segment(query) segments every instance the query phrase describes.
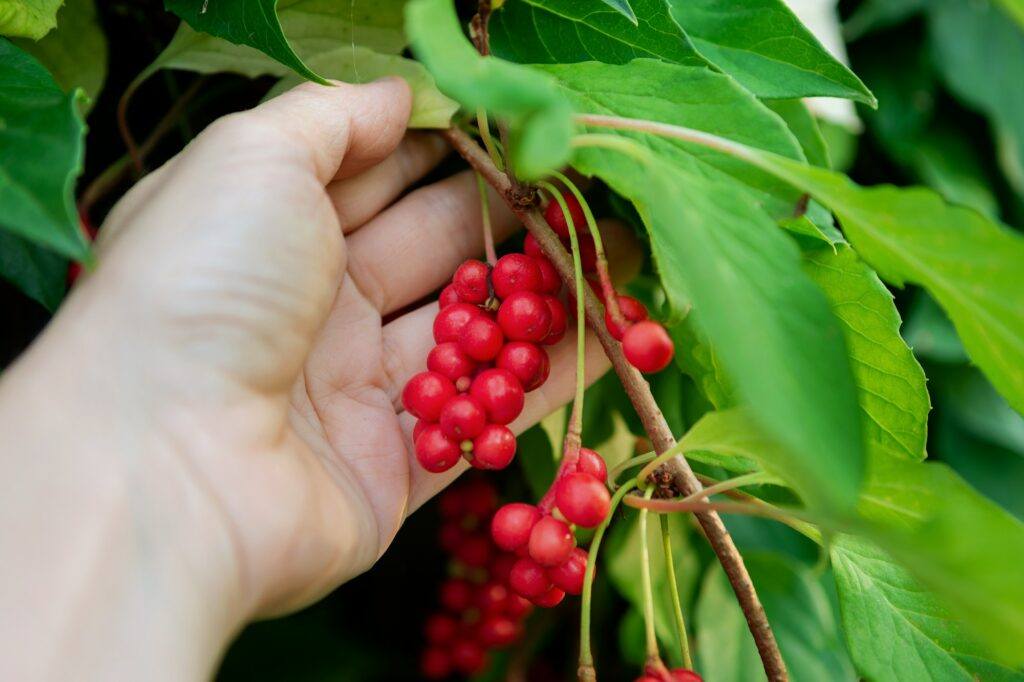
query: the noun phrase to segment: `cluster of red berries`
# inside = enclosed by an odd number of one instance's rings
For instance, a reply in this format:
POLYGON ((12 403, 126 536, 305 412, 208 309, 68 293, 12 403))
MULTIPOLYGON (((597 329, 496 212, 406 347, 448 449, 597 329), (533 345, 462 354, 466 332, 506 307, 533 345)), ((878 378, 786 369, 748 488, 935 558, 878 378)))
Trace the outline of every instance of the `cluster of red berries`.
POLYGON ((684 668, 679 668, 668 670, 662 666, 658 667, 652 666, 646 666, 644 673, 640 676, 636 678, 634 682, 703 682, 703 678, 697 673, 691 670, 684 668))
POLYGON ((450 284, 440 294, 440 308, 432 326, 436 344, 427 357, 428 370, 411 377, 403 391, 402 400, 406 410, 419 419, 413 434, 417 459, 426 470, 437 473, 451 468, 462 456, 479 469, 502 469, 512 461, 516 448, 515 436, 507 427, 523 410, 525 393, 540 387, 548 378, 551 363, 543 346, 555 344, 566 334, 567 312, 558 296, 563 286, 553 265, 541 255, 514 253, 500 257, 492 268, 478 260, 467 260, 457 269, 450 284))
POLYGON ((488 652, 514 643, 522 635, 522 622, 533 607, 532 603, 509 590, 507 584, 516 556, 501 551, 490 539, 487 528, 497 506, 497 495, 494 487, 480 478, 472 478, 453 485, 439 497, 439 505, 443 519, 440 534, 440 544, 454 558, 450 565, 451 576, 442 585, 440 591, 441 610, 429 617, 425 625, 426 648, 420 660, 421 673, 428 679, 441 679, 455 673, 468 676, 480 673, 486 667, 488 652))
MULTIPOLYGON (((659 372, 669 365, 674 355, 674 344, 662 325, 650 319, 646 307, 637 299, 624 295, 617 295, 618 305, 622 318, 620 324, 615 321, 610 312, 606 310, 605 323, 612 336, 622 343, 624 355, 633 366, 645 373, 659 372)), ((591 236, 585 232, 586 223, 583 208, 573 194, 569 193, 562 195, 572 219, 572 224, 577 234, 583 270, 589 274, 597 270, 597 258, 595 244, 591 236)), ((545 211, 545 219, 568 248, 571 227, 558 201, 551 201, 545 211)), ((607 306, 603 287, 592 278, 588 279, 595 294, 607 306)), ((525 252, 541 253, 537 242, 527 236, 525 252)))
POLYGON ((497 511, 491 523, 491 536, 498 547, 518 557, 509 573, 508 584, 514 592, 539 606, 550 607, 559 604, 566 594, 579 595, 582 590, 588 554, 577 546, 571 524, 589 528, 599 525, 609 513, 610 497, 606 484, 607 472, 604 460, 593 450, 581 448, 575 461, 565 463, 549 492, 538 505, 519 503, 506 504, 497 511), (552 503, 557 509, 563 518, 552 515, 552 503))

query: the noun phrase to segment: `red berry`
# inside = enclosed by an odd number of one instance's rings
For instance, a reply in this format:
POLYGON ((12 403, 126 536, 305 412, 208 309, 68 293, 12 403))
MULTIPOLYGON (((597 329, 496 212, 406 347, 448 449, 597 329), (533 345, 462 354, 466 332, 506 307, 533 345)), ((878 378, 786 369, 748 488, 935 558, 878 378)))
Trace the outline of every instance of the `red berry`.
POLYGON ((439 533, 439 543, 444 550, 449 553, 454 553, 462 543, 465 536, 464 531, 459 523, 454 521, 447 521, 441 527, 439 533))
POLYGON ((496 490, 490 483, 480 478, 475 478, 463 485, 461 491, 465 513, 469 517, 474 517, 477 521, 482 522, 494 512, 497 507, 498 502, 496 490))
POLYGON ((516 453, 516 440, 514 434, 505 426, 493 424, 487 424, 483 430, 473 441, 473 446, 471 464, 477 469, 498 470, 503 469, 510 464, 516 453))
POLYGON ((445 436, 439 425, 432 424, 425 428, 415 442, 415 453, 418 461, 425 470, 434 473, 439 473, 449 470, 460 458, 462 453, 458 444, 445 436))
POLYGON ((552 608, 560 603, 564 598, 566 593, 559 588, 553 586, 541 595, 532 599, 532 602, 536 605, 543 608, 552 608))
POLYGON ((514 555, 506 553, 502 553, 494 558, 489 569, 490 577, 494 580, 503 583, 507 583, 511 569, 517 559, 514 555))
POLYGON ((479 624, 477 634, 479 640, 484 646, 492 648, 500 648, 510 645, 520 636, 520 626, 513 619, 502 615, 492 615, 487 617, 479 624))
POLYGON ((641 372, 652 373, 663 370, 672 360, 674 353, 674 345, 665 328, 655 321, 646 320, 636 323, 625 331, 622 341, 624 354, 629 362, 641 372))
POLYGON ((549 335, 552 324, 552 313, 543 296, 530 291, 516 291, 503 301, 498 311, 498 321, 505 336, 511 340, 539 342, 549 335))
POLYGON ((533 603, 517 594, 510 594, 506 602, 505 609, 506 614, 514 618, 521 618, 527 615, 533 609, 533 603))
POLYGON ((545 593, 551 587, 551 583, 542 566, 530 558, 521 558, 513 566, 509 576, 509 585, 517 594, 528 599, 537 597, 545 593))
POLYGON ((473 604, 473 599, 474 595, 472 586, 468 581, 460 579, 455 578, 446 580, 441 586, 440 591, 440 602, 446 609, 454 613, 458 614, 470 608, 473 604))
POLYGON ((491 278, 495 294, 500 299, 504 300, 513 293, 519 291, 538 292, 542 284, 541 274, 535 258, 517 252, 500 257, 494 267, 491 278))
POLYGON ((561 564, 547 569, 547 575, 555 586, 569 594, 579 595, 582 591, 588 555, 586 551, 577 547, 572 552, 567 560, 561 564))
POLYGON ((453 284, 450 284, 443 288, 439 296, 439 308, 443 309, 449 306, 460 302, 461 300, 453 284))
POLYGON ((418 419, 415 424, 413 429, 412 436, 413 444, 416 441, 425 428, 431 425, 431 422, 424 421, 418 419))
POLYGON ((481 646, 472 640, 465 639, 455 643, 452 647, 451 652, 451 659, 455 669, 464 675, 469 676, 476 675, 483 671, 486 666, 486 657, 485 652, 481 646))
POLYGON ((546 257, 540 256, 535 258, 541 277, 541 284, 538 291, 544 294, 557 295, 560 291, 562 287, 562 282, 555 267, 546 257))
POLYGON ((433 614, 426 622, 424 629, 426 639, 429 643, 441 645, 446 644, 455 639, 459 629, 459 625, 457 621, 448 614, 433 614))
POLYGON ((589 235, 581 235, 578 240, 579 244, 581 263, 583 272, 588 274, 596 272, 597 268, 597 254, 595 242, 592 237, 589 235))
POLYGON ((639 301, 631 296, 619 295, 618 300, 620 311, 624 320, 624 324, 620 325, 615 323, 611 315, 610 311, 606 309, 605 316, 605 323, 609 332, 616 340, 621 341, 626 330, 634 323, 644 320, 648 318, 648 312, 645 306, 639 301))
MULTIPOLYGON (((554 231, 561 237, 569 238, 569 228, 565 214, 557 200, 552 199, 544 211, 545 219, 554 231)), ((563 196, 573 223, 574 230, 578 233, 585 232, 587 228, 585 215, 581 206, 573 193, 565 193, 563 196)))
POLYGON ((439 419, 439 424, 442 430, 447 437, 459 443, 464 440, 474 438, 481 433, 486 425, 486 416, 483 409, 474 399, 466 395, 457 395, 447 402, 441 412, 439 419))
POLYGON ((468 303, 481 304, 487 301, 489 297, 488 275, 490 270, 486 264, 478 260, 467 260, 461 264, 454 274, 452 284, 461 300, 468 303))
POLYGON ((556 485, 556 503, 559 510, 568 521, 579 526, 591 528, 600 524, 607 516, 610 506, 610 495, 604 484, 597 478, 585 473, 573 473, 561 478, 556 485))
POLYGON ((694 671, 683 668, 677 668, 670 671, 672 682, 703 682, 703 678, 694 671))
POLYGON ((567 329, 568 319, 565 307, 560 300, 552 296, 544 297, 551 314, 552 322, 548 335, 541 341, 545 345, 553 345, 559 342, 565 335, 567 329))
POLYGON ((535 258, 545 258, 545 255, 539 244, 539 243, 533 235, 528 233, 524 240, 524 246, 523 250, 525 254, 535 258))
POLYGON ((446 342, 433 347, 427 357, 427 366, 429 370, 444 376, 453 382, 457 382, 461 378, 471 376, 476 367, 476 363, 460 349, 458 344, 454 342, 446 342))
POLYGON ((457 342, 462 329, 468 322, 481 314, 481 309, 471 304, 459 302, 448 306, 439 311, 433 323, 433 335, 436 343, 457 342))
POLYGON ((493 581, 482 585, 477 596, 476 606, 485 614, 503 612, 506 601, 510 593, 506 585, 501 582, 493 581))
POLYGON ((461 544, 455 550, 455 558, 467 566, 475 568, 481 568, 485 566, 489 563, 491 556, 492 544, 489 538, 483 534, 468 534, 463 540, 461 544))
POLYGON ((575 539, 569 527, 565 522, 550 516, 545 516, 536 523, 531 531, 528 544, 529 556, 540 565, 549 567, 559 565, 567 559, 575 545, 575 539))
POLYGON ((411 378, 404 387, 402 395, 402 403, 406 410, 417 418, 432 422, 437 421, 444 406, 456 393, 455 386, 447 377, 435 372, 428 371, 419 373, 411 378))
POLYGON ((501 350, 504 344, 504 337, 501 329, 497 322, 484 315, 479 315, 462 327, 458 341, 460 349, 467 355, 474 360, 485 362, 493 360, 501 350))
POLYGON ((496 367, 509 371, 519 380, 526 392, 531 391, 541 386, 548 378, 550 371, 550 363, 547 353, 541 348, 532 343, 517 341, 513 341, 504 345, 495 361, 496 367))
POLYGON ((606 464, 602 456, 594 450, 587 448, 580 448, 576 468, 578 472, 589 474, 593 476, 603 483, 607 483, 607 469, 606 464))
POLYGON ((634 682, 665 682, 661 678, 645 674, 635 678, 634 682))
POLYGON ((492 368, 485 370, 476 376, 470 387, 470 394, 484 409, 490 422, 503 425, 511 422, 521 413, 524 403, 524 391, 517 378, 508 370, 492 368))
POLYGON ((424 678, 431 680, 440 680, 448 677, 452 671, 452 663, 451 658, 445 650, 438 648, 430 648, 424 651, 420 661, 420 670, 424 678))
POLYGON ((536 506, 524 503, 511 503, 503 506, 496 512, 491 522, 491 535, 496 545, 505 551, 512 551, 524 545, 528 542, 532 528, 541 518, 542 514, 536 506))

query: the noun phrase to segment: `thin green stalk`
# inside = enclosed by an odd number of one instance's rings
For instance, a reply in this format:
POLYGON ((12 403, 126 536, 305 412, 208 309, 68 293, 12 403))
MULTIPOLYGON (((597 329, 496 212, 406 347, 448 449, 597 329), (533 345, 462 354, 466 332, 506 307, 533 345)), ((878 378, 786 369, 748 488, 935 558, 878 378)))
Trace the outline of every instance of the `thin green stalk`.
POLYGON ((504 165, 502 157, 494 143, 489 126, 489 121, 486 112, 483 108, 477 108, 477 119, 478 127, 482 142, 490 157, 495 166, 500 170, 504 170, 504 165))
POLYGON ((687 634, 676 577, 669 525, 669 516, 660 514, 659 518, 661 526, 663 552, 665 561, 666 575, 669 584, 677 636, 679 642, 681 658, 683 666, 688 669, 693 669, 687 634))
POLYGON ((617 488, 617 479, 627 470, 635 466, 638 466, 651 461, 655 459, 657 453, 649 452, 644 454, 631 458, 619 463, 609 471, 608 478, 609 484, 613 490, 617 488))
POLYGON ((609 513, 596 530, 590 545, 581 598, 580 657, 580 668, 593 668, 593 659, 590 638, 591 609, 593 580, 595 575, 598 552, 605 533, 613 518, 616 510, 622 500, 635 486, 635 481, 628 481, 615 492, 611 499, 609 513))
MULTIPOLYGON (((650 564, 650 556, 648 544, 647 525, 648 511, 646 507, 641 507, 639 515, 639 530, 641 541, 641 579, 643 599, 645 628, 646 655, 649 662, 659 658, 658 644, 656 637, 654 617, 654 606, 650 564)), ((656 487, 650 485, 644 493, 644 501, 650 501, 656 487)))
POLYGON ((489 206, 489 197, 487 191, 487 185, 484 179, 479 173, 475 173, 481 205, 484 243, 486 258, 489 265, 493 267, 497 260, 489 206))
POLYGON ((687 445, 684 436, 670 448, 649 462, 637 475, 637 481, 641 484, 660 466, 670 459, 683 452, 687 445))
POLYGON ((696 502, 724 492, 749 485, 759 484, 771 479, 770 475, 762 471, 756 471, 718 482, 713 485, 698 491, 680 500, 682 502, 696 502))

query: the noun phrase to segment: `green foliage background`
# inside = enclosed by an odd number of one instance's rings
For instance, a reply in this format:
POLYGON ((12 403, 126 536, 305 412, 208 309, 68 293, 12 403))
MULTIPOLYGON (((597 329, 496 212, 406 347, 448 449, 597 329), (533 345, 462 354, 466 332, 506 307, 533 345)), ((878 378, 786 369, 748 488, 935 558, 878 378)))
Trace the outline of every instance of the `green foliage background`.
MULTIPOLYGON (((794 680, 1024 680, 1024 417, 1024 73, 1024 4, 1017 0, 866 0, 839 3, 852 69, 833 58, 780 0, 506 0, 490 24, 494 58, 481 59, 463 34, 472 7, 447 0, 213 0, 204 12, 202 0, 92 0, 0 0, 0 72, 0 278, 5 330, 0 339, 5 364, 30 341, 65 295, 67 260, 90 258, 77 211, 97 223, 138 172, 124 150, 115 112, 124 92, 131 130, 160 132, 143 142, 147 168, 157 167, 216 116, 252 105, 304 79, 366 81, 392 73, 408 79, 415 93, 412 126, 432 129, 465 122, 479 106, 510 126, 512 164, 531 179, 565 163, 600 180, 590 198, 599 213, 623 217, 650 245, 650 258, 629 291, 660 311, 679 347, 676 366, 652 379, 654 394, 698 471, 715 479, 763 469, 771 482, 749 490, 767 503, 802 506, 814 526, 731 517, 726 520, 747 561, 794 680), (656 120, 718 136, 708 145, 581 125, 573 112, 656 120), (819 119, 800 100, 815 95, 856 101, 862 131, 819 119), (604 135, 602 146, 571 146, 586 134, 604 135)), ((219 675, 222 679, 389 680, 414 678, 420 629, 445 566, 432 538, 438 522, 430 508, 414 517, 379 566, 304 613, 251 627, 229 651, 219 675)), ((673 519, 674 557, 699 669, 709 682, 764 679, 752 642, 722 574, 702 539, 684 519, 673 519)), ((596 649, 602 679, 626 679, 643 659, 637 524, 624 512, 608 536, 595 597, 596 649)), ((564 679, 573 671, 575 606, 535 616, 525 649, 497 659, 485 679, 502 679, 510 660, 530 659, 529 680, 564 679)), ((585 439, 613 463, 632 456, 642 429, 613 376, 588 390, 585 439)), ((520 438, 521 467, 496 477, 509 500, 530 497, 548 486, 562 414, 520 438)), ((656 613, 658 635, 670 659, 676 649, 665 597, 656 613)), ((653 578, 664 598, 664 571, 653 578)))

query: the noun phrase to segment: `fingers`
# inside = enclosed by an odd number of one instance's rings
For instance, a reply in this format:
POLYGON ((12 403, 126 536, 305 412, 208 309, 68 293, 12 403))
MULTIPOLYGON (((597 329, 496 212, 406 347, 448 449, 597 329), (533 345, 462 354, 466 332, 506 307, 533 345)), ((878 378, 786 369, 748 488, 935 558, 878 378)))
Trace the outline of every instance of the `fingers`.
POLYGON ((337 212, 344 232, 348 234, 364 224, 392 202, 413 183, 419 180, 450 152, 450 148, 440 136, 431 133, 411 132, 403 140, 396 150, 376 165, 360 174, 329 184, 327 190, 337 212))
MULTIPOLYGON (((415 191, 375 218, 348 238, 349 258, 348 270, 365 296, 385 315, 416 301, 443 285, 462 261, 483 254, 482 214, 476 182, 473 172, 467 171, 415 191)), ((514 231, 519 222, 499 197, 491 191, 489 201, 492 226, 496 240, 500 241, 514 231)))

